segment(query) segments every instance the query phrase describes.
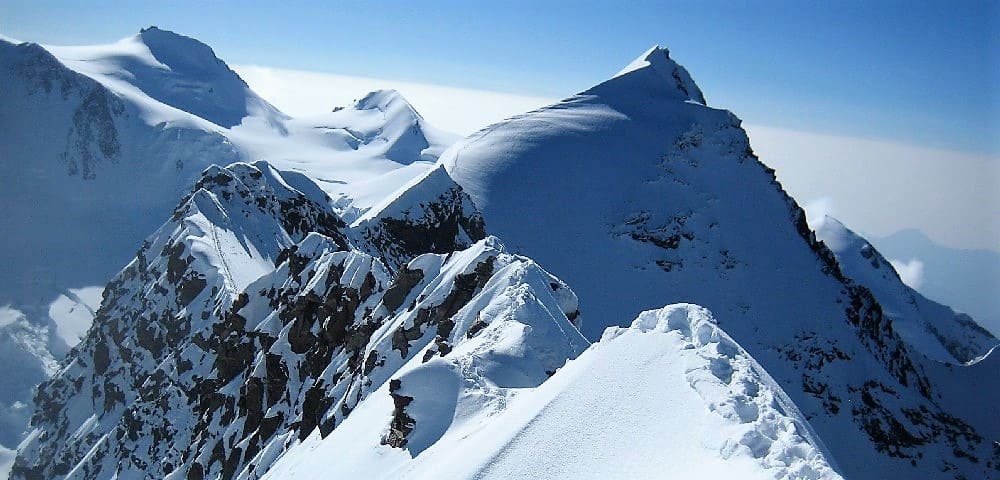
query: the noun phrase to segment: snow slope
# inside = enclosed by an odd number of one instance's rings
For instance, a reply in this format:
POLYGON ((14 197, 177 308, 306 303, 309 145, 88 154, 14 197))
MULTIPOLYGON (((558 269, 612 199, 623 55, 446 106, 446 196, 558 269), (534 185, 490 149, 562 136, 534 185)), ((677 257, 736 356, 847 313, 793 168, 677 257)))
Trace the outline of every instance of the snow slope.
POLYGON ((10 267, 0 283, 0 303, 42 309, 35 298, 41 289, 51 300, 68 289, 102 285, 134 252, 135 246, 151 231, 208 165, 265 159, 279 168, 309 174, 335 200, 337 210, 356 216, 427 169, 454 137, 429 127, 404 99, 392 91, 374 92, 352 106, 319 118, 297 120, 286 117, 255 95, 207 46, 192 39, 153 27, 114 44, 82 47, 58 47, 0 41, 0 79, 6 87, 0 94, 0 163, 9 178, 0 200, 12 207, 9 230, 18 234, 6 238, 3 260, 10 267), (57 226, 74 235, 49 234, 57 226))
POLYGON ((585 334, 595 339, 603 328, 670 301, 694 302, 713 311, 725 329, 784 389, 814 427, 849 478, 884 478, 906 472, 925 477, 982 476, 1000 463, 990 441, 976 430, 992 431, 992 425, 969 425, 960 410, 942 409, 941 393, 928 378, 927 370, 936 363, 909 347, 866 285, 846 277, 832 252, 814 239, 801 209, 786 195, 770 170, 755 157, 738 119, 730 112, 710 108, 686 71, 674 62, 664 49, 653 48, 615 77, 562 102, 498 123, 452 146, 440 161, 479 207, 490 232, 501 237, 512 250, 539 260, 572 285, 581 300, 585 334))
MULTIPOLYGON (((249 115, 262 116, 273 122, 279 122, 286 117, 272 106, 252 92, 243 80, 215 55, 211 48, 197 40, 154 27, 142 29, 139 34, 108 45, 80 46, 46 46, 48 50, 70 68, 93 78, 135 101, 147 98, 226 128, 238 125, 249 115)), ((150 109, 156 109, 155 104, 150 102, 150 109)))
MULTIPOLYGON (((456 408, 442 437, 428 449, 397 450, 380 444, 379 431, 370 425, 393 414, 389 388, 382 388, 325 440, 314 434, 281 458, 264 478, 326 478, 332 474, 355 478, 476 478, 489 479, 542 478, 840 478, 830 466, 795 407, 752 359, 719 329, 708 310, 692 305, 675 305, 641 314, 629 328, 612 328, 594 345, 539 386, 496 390, 503 400, 492 408, 456 408)), ((438 390, 441 379, 425 374, 417 376, 420 366, 402 368, 402 386, 421 380, 425 384, 408 391, 438 390)), ((463 383, 456 392, 459 405, 475 397, 475 384, 463 383)), ((462 362, 461 352, 454 352, 452 362, 462 362)), ((416 395, 411 405, 417 406, 424 397, 416 395)))
MULTIPOLYGON (((41 386, 32 429, 13 466, 13 478, 92 478, 153 476, 167 478, 311 478, 336 474, 388 478, 446 475, 450 478, 522 478, 526 475, 650 475, 673 463, 678 475, 733 472, 745 478, 838 478, 803 415, 750 355, 719 329, 708 310, 688 304, 643 313, 629 329, 612 329, 592 348, 580 333, 579 300, 569 287, 528 258, 508 253, 494 236, 470 244, 466 233, 452 228, 478 215, 442 168, 423 177, 352 229, 326 210, 325 194, 306 180, 263 163, 236 165, 209 168, 163 226, 146 240, 136 258, 109 284, 94 326, 52 379, 41 386), (374 245, 371 256, 350 245, 374 230, 389 238, 401 230, 376 228, 389 218, 436 237, 451 234, 454 252, 417 254, 390 274, 374 245), (443 211, 461 217, 450 222, 432 220, 443 211)), ((385 258, 404 259, 395 249, 385 258)))

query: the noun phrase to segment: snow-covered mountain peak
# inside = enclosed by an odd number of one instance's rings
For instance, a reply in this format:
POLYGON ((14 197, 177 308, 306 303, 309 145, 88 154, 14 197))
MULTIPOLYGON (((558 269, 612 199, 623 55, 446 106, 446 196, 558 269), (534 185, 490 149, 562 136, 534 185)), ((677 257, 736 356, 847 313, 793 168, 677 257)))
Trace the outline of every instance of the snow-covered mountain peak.
MULTIPOLYGON (((133 36, 111 44, 84 46, 45 46, 69 68, 93 78, 119 94, 132 97, 153 111, 160 110, 156 105, 142 99, 143 96, 226 128, 238 125, 249 115, 262 116, 275 121, 285 118, 279 111, 251 91, 243 80, 220 59, 211 48, 198 40, 154 27, 150 27, 133 36)), ((178 117, 177 112, 158 112, 160 117, 178 117)))
POLYGON ((353 108, 357 110, 366 110, 375 109, 384 112, 406 112, 416 119, 423 119, 403 96, 397 91, 393 89, 380 89, 368 93, 361 99, 355 101, 353 108))
POLYGON ((666 91, 686 101, 692 101, 705 105, 706 101, 701 91, 685 68, 672 59, 667 48, 657 45, 652 47, 630 63, 609 80, 588 91, 600 90, 611 85, 626 84, 632 88, 661 91, 666 87, 666 91))
POLYGON ((420 252, 445 253, 463 248, 486 237, 485 226, 480 213, 464 190, 450 177, 442 165, 416 178, 393 194, 388 196, 386 201, 374 207, 351 225, 358 232, 360 245, 371 253, 377 252, 393 272, 420 252))
POLYGON ((141 30, 136 39, 146 46, 154 57, 163 65, 175 73, 197 77, 203 77, 223 74, 228 76, 232 72, 222 60, 218 58, 211 47, 193 38, 152 26, 141 30))
POLYGON ((21 442, 13 477, 221 479, 344 477, 373 478, 620 478, 691 477, 877 479, 897 476, 987 478, 1000 469, 995 410, 997 342, 967 317, 913 294, 872 247, 833 219, 813 226, 756 155, 733 113, 705 106, 701 91, 665 49, 654 46, 611 79, 567 100, 494 124, 439 155, 447 144, 395 90, 376 90, 348 106, 316 117, 289 119, 259 100, 210 48, 196 40, 154 27, 111 45, 84 47, 0 46, 0 137, 0 166, 11 175, 0 204, 12 204, 6 276, 0 276, 0 360, 44 359, 0 401, 0 447, 21 442), (47 310, 50 318, 69 318, 75 307, 90 328, 59 367, 51 329, 28 322, 37 310, 50 269, 62 297, 47 310), (99 269, 124 264, 106 252, 130 252, 159 218, 167 219, 105 288, 99 269), (16 288, 28 298, 7 308, 3 296, 16 288), (88 307, 79 293, 85 287, 104 299, 88 307), (31 404, 23 394, 46 376, 31 404), (25 438, 21 434, 27 410, 35 411, 25 438))
POLYGON ((571 284, 588 319, 582 331, 595 339, 605 326, 635 317, 635 311, 655 307, 667 298, 699 304, 713 311, 726 331, 782 386, 822 438, 838 438, 827 446, 850 478, 880 478, 901 468, 932 469, 958 468, 967 476, 982 476, 984 464, 997 455, 975 428, 934 403, 935 390, 926 374, 937 366, 917 351, 903 329, 907 317, 884 307, 877 286, 854 281, 808 227, 803 210, 787 195, 771 170, 756 157, 738 119, 730 112, 705 106, 686 73, 660 49, 653 49, 621 74, 578 95, 494 125, 453 146, 440 158, 452 178, 468 193, 481 212, 490 233, 502 238, 511 250, 532 257, 571 284), (908 414, 914 410, 928 412, 925 420, 908 414), (972 461, 951 452, 971 452, 972 461), (971 432, 966 438, 944 432, 971 432), (900 430, 917 440, 905 440, 900 430))

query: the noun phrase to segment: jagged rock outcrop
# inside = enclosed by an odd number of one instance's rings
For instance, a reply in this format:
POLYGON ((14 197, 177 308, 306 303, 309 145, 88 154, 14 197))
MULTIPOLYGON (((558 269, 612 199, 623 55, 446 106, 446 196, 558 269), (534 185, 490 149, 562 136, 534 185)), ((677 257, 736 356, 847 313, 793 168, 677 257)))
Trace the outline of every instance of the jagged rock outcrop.
MULTIPOLYGON (((375 92, 358 101, 348 117, 364 125, 305 125, 347 155, 371 147, 401 171, 416 176, 379 203, 355 202, 345 192, 336 200, 301 173, 278 171, 265 162, 208 167, 166 221, 107 286, 92 329, 38 392, 31 428, 13 466, 13 478, 280 478, 310 466, 313 476, 327 463, 379 475, 523 476, 527 467, 563 468, 567 460, 549 461, 541 452, 565 459, 604 452, 584 423, 597 415, 616 440, 644 427, 654 456, 677 444, 660 430, 675 421, 691 430, 711 426, 694 458, 756 474, 793 478, 985 477, 1000 471, 994 421, 982 408, 966 411, 952 392, 972 391, 970 368, 987 369, 997 358, 985 355, 992 342, 958 316, 929 318, 918 300, 884 287, 899 279, 866 271, 885 262, 873 249, 840 249, 810 229, 803 212, 755 155, 736 116, 708 107, 695 82, 663 49, 653 48, 611 79, 567 100, 499 123, 449 149, 435 169, 416 161, 437 157, 416 113, 392 91, 375 92), (643 314, 626 330, 613 329, 578 363, 569 363, 589 348, 581 329, 596 337, 605 327, 633 319, 636 311, 678 300, 695 302, 713 311, 689 303, 643 314), (478 464, 433 463, 445 452, 479 449, 474 439, 491 444, 475 452, 478 464), (522 254, 541 260, 582 293, 580 299, 568 285, 522 254), (683 403, 682 416, 658 407, 683 403), (590 436, 554 438, 561 429, 590 436), (926 327, 929 336, 914 336, 913 325, 926 327), (351 212, 350 226, 334 211, 351 212), (664 401, 644 404, 647 394, 664 401)), ((136 176, 133 193, 148 187, 162 199, 156 179, 188 171, 209 157, 227 159, 236 153, 218 131, 247 114, 220 96, 187 98, 181 76, 127 69, 144 95, 176 106, 191 99, 203 118, 183 118, 192 129, 127 123, 139 110, 124 94, 62 69, 44 52, 0 43, 0 62, 18 62, 30 74, 7 75, 17 88, 44 99, 36 116, 53 113, 66 121, 74 152, 70 181, 103 188, 136 176), (170 152, 175 163, 158 161, 154 176, 127 162, 151 150, 170 152), (176 144, 205 154, 190 159, 176 144)), ((136 38, 156 61, 194 78, 237 79, 203 44, 151 28, 136 38)), ((263 112, 280 137, 295 123, 263 112)), ((370 188, 345 168, 355 194, 370 188)), ((63 148, 37 138, 25 150, 63 148)), ((326 186, 349 183, 333 176, 317 180, 326 186)), ((634 466, 663 468, 648 459, 634 466)), ((54 191, 66 184, 41 182, 54 191)))
POLYGON ((486 236, 485 225, 481 215, 463 189, 453 181, 443 167, 437 167, 418 177, 382 204, 376 206, 352 224, 361 238, 359 242, 366 250, 383 258, 390 269, 394 271, 414 257, 422 253, 446 253, 462 249, 486 236))
MULTIPOLYGON (((143 433, 162 439, 184 434, 193 425, 181 423, 165 413, 187 403, 195 363, 201 364, 204 357, 186 358, 201 334, 213 328, 212 316, 228 310, 238 292, 264 272, 274 268, 272 263, 282 249, 290 247, 311 232, 322 232, 332 245, 346 245, 342 222, 329 212, 329 207, 288 186, 268 164, 235 164, 226 168, 207 168, 195 191, 184 198, 169 221, 145 242, 134 260, 107 286, 93 329, 71 353, 55 377, 38 388, 34 425, 46 425, 31 437, 29 451, 37 455, 35 462, 15 467, 15 474, 29 478, 63 476, 79 465, 84 476, 95 475, 124 443, 138 439, 140 419, 150 420, 143 433), (145 399, 161 406, 162 422, 151 421, 158 409, 138 406, 145 399), (90 463, 78 465, 85 456, 90 463), (169 358, 177 364, 164 363, 169 358)), ((150 466, 149 457, 133 454, 119 460, 139 472, 150 466)), ((169 468, 172 457, 164 450, 163 457, 169 468)))
MULTIPOLYGON (((373 203, 423 171, 454 138, 432 129, 398 93, 382 91, 369 95, 354 108, 320 118, 292 120, 263 101, 208 46, 192 38, 153 27, 112 44, 80 47, 41 45, 0 40, 0 164, 8 181, 0 193, 0 202, 7 207, 4 226, 7 233, 0 242, 0 303, 23 315, 32 328, 47 328, 55 340, 24 363, 35 381, 10 384, 10 402, 4 401, 0 408, 26 420, 0 423, 0 445, 13 449, 23 438, 33 385, 50 375, 32 366, 49 358, 61 359, 70 346, 62 345, 57 325, 74 325, 66 342, 73 346, 92 319, 96 305, 82 316, 70 315, 73 290, 99 291, 131 258, 145 237, 158 228, 209 165, 270 159, 307 174, 346 207, 335 211, 363 212, 373 203)), ((302 175, 285 172, 282 177, 294 188, 318 188, 302 175)), ((233 270, 239 270, 240 261, 232 261, 233 270)), ((195 294, 194 283, 185 295, 195 294)))
MULTIPOLYGON (((92 330, 52 379, 40 386, 31 433, 14 466, 13 478, 101 478, 113 475, 194 478, 256 478, 292 443, 315 433, 326 437, 357 405, 391 378, 406 362, 424 363, 478 339, 499 318, 528 322, 538 329, 554 314, 568 325, 580 315, 569 287, 525 259, 506 254, 496 239, 486 238, 462 250, 423 254, 402 267, 395 280, 381 259, 355 249, 348 239, 357 236, 333 213, 323 192, 297 189, 266 163, 209 167, 166 224, 146 241, 134 260, 109 284, 92 330), (533 288, 542 290, 529 298, 547 298, 543 317, 537 312, 526 318, 496 303, 519 299, 533 288)), ((562 344, 543 342, 544 351, 526 355, 519 381, 537 385, 587 344, 573 326, 562 334, 549 327, 536 332, 560 335, 562 344)), ((471 206, 444 190, 437 205, 448 211, 476 215, 471 206)), ((414 426, 412 420, 395 427, 393 445, 404 447, 414 426)), ((454 225, 419 224, 437 238, 458 234, 454 225)))

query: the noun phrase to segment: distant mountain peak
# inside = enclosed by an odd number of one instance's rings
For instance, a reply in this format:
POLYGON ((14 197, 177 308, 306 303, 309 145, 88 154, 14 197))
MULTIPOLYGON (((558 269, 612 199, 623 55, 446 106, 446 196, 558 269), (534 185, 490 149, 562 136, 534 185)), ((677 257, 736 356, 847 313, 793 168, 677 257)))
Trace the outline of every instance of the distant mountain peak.
POLYGON ((222 75, 239 77, 234 74, 222 60, 218 58, 211 47, 193 38, 152 26, 141 30, 137 37, 140 42, 147 46, 156 59, 177 74, 203 77, 207 74, 214 76, 222 75))
POLYGON ((407 100, 397 91, 393 89, 380 89, 370 92, 360 99, 355 102, 354 109, 359 110, 379 110, 385 112, 391 110, 403 109, 407 110, 416 118, 422 118, 407 100))

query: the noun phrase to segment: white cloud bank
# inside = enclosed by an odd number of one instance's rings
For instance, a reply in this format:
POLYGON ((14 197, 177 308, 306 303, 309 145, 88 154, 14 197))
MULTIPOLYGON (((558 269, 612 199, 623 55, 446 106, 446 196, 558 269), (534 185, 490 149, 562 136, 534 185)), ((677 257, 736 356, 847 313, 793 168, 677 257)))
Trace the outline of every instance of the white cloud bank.
POLYGON ((852 229, 869 235, 886 236, 903 229, 914 228, 920 230, 937 243, 954 248, 1000 250, 1000 157, 934 149, 886 141, 820 134, 754 125, 747 125, 752 146, 761 159, 775 170, 785 189, 802 204, 810 204, 825 197, 827 205, 836 204, 836 216, 852 229))
MULTIPOLYGON (((1000 251, 1000 158, 925 148, 893 142, 805 132, 750 124, 746 126, 754 149, 764 162, 775 169, 786 190, 802 204, 811 205, 811 218, 821 209, 826 214, 835 203, 837 218, 854 230, 870 235, 885 236, 906 228, 918 228, 936 242, 954 248, 982 248, 1000 251)), ((555 98, 513 94, 380 79, 244 65, 236 65, 235 69, 255 91, 287 114, 298 117, 319 114, 347 104, 374 89, 395 88, 434 126, 460 134, 468 134, 508 117, 555 102, 555 98)))
POLYGON ((811 229, 816 230, 822 225, 827 216, 837 218, 833 200, 829 197, 821 197, 800 205, 805 212, 807 219, 807 224, 811 229))
POLYGON ((924 275, 924 266, 923 262, 917 259, 912 259, 907 262, 895 259, 890 259, 890 263, 899 275, 904 284, 914 289, 919 289, 923 283, 924 275))
POLYGON ((553 103, 559 99, 417 83, 392 80, 293 70, 277 69, 251 65, 238 65, 233 67, 254 91, 287 114, 297 118, 328 112, 338 106, 346 106, 373 90, 382 89, 394 89, 400 92, 429 123, 444 130, 464 135, 470 134, 488 125, 512 116, 553 103))

